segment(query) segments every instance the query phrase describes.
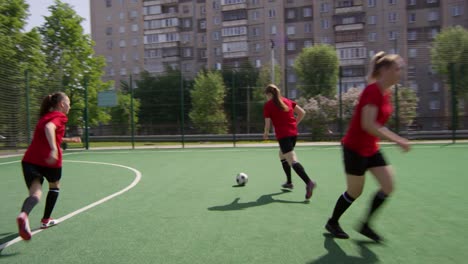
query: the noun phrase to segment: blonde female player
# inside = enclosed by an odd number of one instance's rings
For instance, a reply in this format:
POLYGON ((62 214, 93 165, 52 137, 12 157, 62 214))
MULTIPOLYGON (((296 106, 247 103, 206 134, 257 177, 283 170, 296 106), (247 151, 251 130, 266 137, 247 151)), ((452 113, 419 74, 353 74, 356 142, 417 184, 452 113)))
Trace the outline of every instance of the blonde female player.
POLYGON ((348 234, 342 230, 338 221, 341 216, 357 198, 361 195, 365 181, 364 174, 368 169, 378 181, 380 188, 375 195, 367 215, 358 231, 365 236, 377 242, 383 239, 370 226, 370 221, 376 212, 393 191, 393 172, 379 149, 378 142, 380 138, 394 142, 405 152, 409 151, 410 147, 409 141, 390 131, 384 126, 391 114, 392 108, 390 99, 392 86, 399 83, 403 61, 399 55, 393 54, 388 55, 383 52, 379 52, 371 60, 369 79, 369 84, 364 90, 354 111, 350 126, 342 141, 343 157, 347 182, 347 190, 338 199, 332 214, 325 227, 333 236, 344 239, 349 238, 348 234))
POLYGON ((42 102, 40 112, 40 118, 36 126, 33 139, 22 159, 22 168, 25 181, 30 194, 24 201, 20 213, 17 218, 19 234, 24 240, 30 240, 31 238, 28 216, 41 197, 44 178, 49 182, 49 188, 43 217, 41 221, 41 228, 47 228, 58 223, 57 221, 50 217, 57 200, 59 194, 60 182, 62 171, 62 151, 60 147, 62 142, 81 142, 80 137, 64 138, 65 126, 68 120, 67 115, 70 109, 70 101, 67 95, 61 92, 57 92, 45 97, 42 102))
POLYGON ((263 139, 267 140, 272 122, 275 130, 275 134, 280 146, 279 157, 287 177, 287 182, 282 185, 282 187, 292 189, 293 185, 291 179, 291 166, 306 185, 305 201, 309 201, 312 195, 313 190, 316 184, 308 176, 300 162, 297 160, 297 156, 294 150, 298 133, 297 127, 298 123, 302 120, 306 112, 292 100, 282 97, 279 88, 273 84, 269 84, 265 89, 265 94, 268 99, 264 106, 264 114, 265 122, 263 139), (294 114, 298 115, 296 118, 294 114))

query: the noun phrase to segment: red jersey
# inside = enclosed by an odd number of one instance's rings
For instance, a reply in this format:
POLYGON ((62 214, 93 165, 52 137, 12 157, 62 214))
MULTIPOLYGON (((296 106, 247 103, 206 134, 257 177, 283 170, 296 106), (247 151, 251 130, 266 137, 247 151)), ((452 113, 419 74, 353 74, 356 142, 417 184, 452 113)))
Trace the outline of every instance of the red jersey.
POLYGON ((296 119, 294 115, 294 108, 296 107, 296 103, 293 101, 283 97, 283 102, 289 107, 289 111, 285 112, 274 104, 273 100, 270 100, 264 104, 264 118, 270 118, 274 127, 275 133, 277 139, 285 138, 286 137, 297 136, 298 133, 297 128, 297 124, 296 119))
POLYGON ((392 106, 390 100, 391 93, 382 94, 377 83, 372 83, 366 87, 360 96, 358 104, 355 108, 349 128, 342 140, 343 145, 365 157, 371 156, 377 152, 379 148, 378 144, 379 138, 362 129, 361 122, 362 111, 363 107, 370 104, 376 106, 378 110, 376 122, 382 126, 386 123, 392 112, 392 106))
POLYGON ((56 111, 48 113, 41 117, 36 126, 34 134, 33 139, 25 154, 22 161, 41 166, 54 168, 58 168, 62 167, 62 151, 60 146, 62 142, 63 137, 65 133, 65 124, 67 123, 68 119, 64 113, 56 111), (51 165, 51 164, 46 163, 46 159, 48 159, 50 155, 51 149, 45 133, 45 125, 50 122, 54 123, 56 127, 55 134, 56 143, 58 151, 58 159, 56 163, 51 165))

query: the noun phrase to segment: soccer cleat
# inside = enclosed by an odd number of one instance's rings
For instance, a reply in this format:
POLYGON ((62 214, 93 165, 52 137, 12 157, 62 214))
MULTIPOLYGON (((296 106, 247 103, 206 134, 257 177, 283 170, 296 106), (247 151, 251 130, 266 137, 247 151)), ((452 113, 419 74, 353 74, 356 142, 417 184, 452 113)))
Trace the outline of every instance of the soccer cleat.
POLYGON ((330 220, 329 219, 325 227, 327 231, 329 231, 334 237, 342 239, 348 239, 349 237, 349 235, 345 232, 342 229, 339 224, 340 223, 334 223, 330 220))
POLYGON ((281 185, 283 187, 281 188, 289 189, 293 189, 294 187, 292 183, 286 183, 288 182, 285 183, 281 185))
POLYGON ((375 231, 371 229, 367 223, 364 223, 361 228, 361 229, 358 230, 361 234, 375 241, 376 242, 382 242, 382 237, 378 235, 375 231))
POLYGON ((59 223, 58 220, 56 220, 52 218, 48 218, 46 219, 42 219, 41 222, 41 229, 45 229, 52 226, 57 225, 59 223))
POLYGON ((27 214, 25 212, 21 212, 17 218, 16 220, 17 220, 18 229, 20 237, 24 240, 30 240, 32 236, 29 224, 29 222, 27 214))
POLYGON ((306 185, 306 189, 305 200, 308 201, 309 201, 312 196, 313 192, 313 189, 316 187, 316 183, 312 181, 311 181, 307 184, 306 185))

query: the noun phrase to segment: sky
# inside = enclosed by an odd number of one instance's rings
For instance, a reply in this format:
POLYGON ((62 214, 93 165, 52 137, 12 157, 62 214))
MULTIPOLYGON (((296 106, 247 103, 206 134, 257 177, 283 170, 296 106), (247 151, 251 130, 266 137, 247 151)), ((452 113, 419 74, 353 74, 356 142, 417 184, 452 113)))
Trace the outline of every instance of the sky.
MULTIPOLYGON (((41 26, 44 22, 44 16, 48 16, 50 15, 48 7, 54 4, 54 0, 25 0, 29 6, 29 11, 30 15, 25 29, 28 31, 32 28, 37 26, 41 26)), ((89 0, 62 0, 62 2, 66 3, 72 6, 72 7, 78 15, 85 19, 82 23, 82 26, 85 34, 90 34, 90 15, 89 0)))

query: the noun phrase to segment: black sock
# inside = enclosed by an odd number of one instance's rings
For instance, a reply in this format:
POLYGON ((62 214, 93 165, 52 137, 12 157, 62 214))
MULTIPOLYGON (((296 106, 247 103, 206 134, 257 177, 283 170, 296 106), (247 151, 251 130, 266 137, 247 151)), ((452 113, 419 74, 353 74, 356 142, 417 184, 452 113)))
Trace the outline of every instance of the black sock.
POLYGON ((24 201, 21 210, 21 212, 25 212, 28 216, 32 210, 37 204, 39 201, 39 199, 35 196, 28 196, 24 201))
POLYGON ((341 216, 351 205, 354 201, 355 199, 350 196, 347 192, 344 192, 338 199, 335 206, 332 216, 329 220, 333 223, 338 223, 338 221, 341 216))
POLYGON ((298 162, 296 162, 292 164, 292 167, 294 170, 305 183, 307 184, 311 181, 304 169, 302 165, 298 162))
POLYGON ((381 191, 378 191, 375 196, 373 200, 367 217, 365 223, 368 223, 373 215, 380 207, 384 202, 386 199, 388 195, 381 191))
POLYGON ((286 175, 287 179, 287 183, 292 183, 291 174, 291 167, 288 163, 286 159, 282 159, 281 161, 283 169, 286 175))
POLYGON ((43 219, 51 218, 50 217, 56 203, 57 199, 59 195, 59 188, 50 188, 46 200, 46 205, 45 207, 43 219))

